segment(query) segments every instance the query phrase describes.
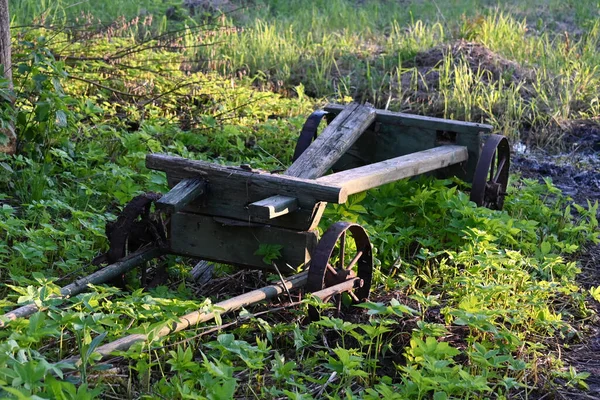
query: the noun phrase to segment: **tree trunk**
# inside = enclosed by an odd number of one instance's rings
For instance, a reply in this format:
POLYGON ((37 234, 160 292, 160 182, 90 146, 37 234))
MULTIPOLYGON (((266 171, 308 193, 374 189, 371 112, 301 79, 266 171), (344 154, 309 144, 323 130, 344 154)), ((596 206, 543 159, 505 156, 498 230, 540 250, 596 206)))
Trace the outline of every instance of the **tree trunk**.
MULTIPOLYGON (((3 69, 3 74, 9 81, 9 89, 12 89, 11 47, 10 22, 8 8, 8 0, 0 0, 0 74, 3 69)), ((15 154, 17 139, 12 125, 7 128, 0 128, 0 135, 2 134, 8 138, 8 142, 0 145, 0 152, 11 154, 15 154)))

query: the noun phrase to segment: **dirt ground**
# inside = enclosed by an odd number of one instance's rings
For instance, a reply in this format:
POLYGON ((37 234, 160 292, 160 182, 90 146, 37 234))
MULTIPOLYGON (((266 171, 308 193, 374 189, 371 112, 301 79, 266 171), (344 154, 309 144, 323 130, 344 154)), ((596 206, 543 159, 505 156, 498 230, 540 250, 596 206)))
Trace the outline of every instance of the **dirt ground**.
MULTIPOLYGON (((600 121, 576 121, 564 134, 564 140, 567 152, 553 155, 540 151, 518 151, 513 155, 512 164, 513 172, 518 172, 524 177, 540 180, 549 176, 555 185, 580 205, 587 206, 587 200, 593 202, 600 200, 600 121)), ((594 302, 591 306, 597 312, 590 319, 580 343, 562 348, 562 358, 566 364, 575 367, 578 372, 589 372, 591 376, 585 381, 589 386, 589 391, 582 391, 564 386, 553 393, 540 394, 540 398, 577 399, 600 399, 600 317, 600 303, 594 302)), ((590 245, 576 257, 583 272, 578 277, 579 283, 586 289, 600 285, 600 245, 590 245)))

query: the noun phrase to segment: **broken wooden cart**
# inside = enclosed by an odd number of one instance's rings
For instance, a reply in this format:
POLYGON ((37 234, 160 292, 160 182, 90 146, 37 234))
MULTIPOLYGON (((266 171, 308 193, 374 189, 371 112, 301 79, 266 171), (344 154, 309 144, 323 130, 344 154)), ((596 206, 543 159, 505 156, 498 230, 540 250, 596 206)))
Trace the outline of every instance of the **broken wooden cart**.
MULTIPOLYGON (((125 208, 117 220, 106 227, 111 249, 101 259, 114 264, 62 288, 60 296, 71 296, 84 290, 88 284, 105 282, 159 255, 176 254, 240 266, 289 273, 304 265, 305 271, 277 283, 216 304, 222 314, 279 295, 292 288, 301 288, 324 300, 346 291, 355 302, 364 301, 369 295, 373 265, 371 245, 366 231, 357 224, 342 222, 334 223, 319 240, 317 226, 327 203, 345 203, 350 195, 405 178, 427 173, 442 177, 454 175, 472 184, 471 198, 477 205, 501 209, 507 186, 510 154, 507 138, 491 134, 492 126, 377 110, 365 105, 352 104, 345 107, 335 105, 313 113, 305 123, 296 147, 293 164, 282 174, 273 174, 246 166, 232 167, 160 154, 149 154, 146 159, 147 168, 166 172, 170 191, 164 195, 148 194, 136 197, 125 208), (256 251, 262 243, 281 245, 281 257, 269 265, 256 251), (151 219, 150 207, 154 202, 161 220, 151 219), (325 116, 330 122, 318 136, 317 127, 325 116)), ((214 311, 199 310, 181 317, 179 322, 162 328, 156 336, 163 336, 214 318, 214 311)), ((104 356, 115 350, 124 350, 139 340, 148 340, 145 334, 134 334, 99 347, 97 351, 104 356)), ((29 315, 39 309, 32 303, 4 315, 9 320, 29 315)), ((319 317, 317 311, 311 308, 311 318, 319 317)))
POLYGON ((156 202, 156 207, 168 215, 167 230, 161 246, 164 252, 193 257, 250 268, 276 269, 287 274, 301 266, 309 266, 305 288, 308 293, 343 283, 356 302, 368 298, 372 274, 371 244, 365 230, 357 224, 339 222, 330 227, 319 241, 317 226, 327 203, 345 203, 350 195, 405 178, 427 173, 443 176, 453 175, 472 183, 471 198, 476 204, 501 209, 507 185, 510 153, 507 138, 490 134, 492 127, 488 125, 447 120, 377 110, 367 105, 352 104, 348 106, 330 106, 311 115, 305 124, 297 144, 293 164, 281 175, 253 169, 249 166, 233 167, 160 154, 149 154, 145 162, 148 168, 166 172, 170 191, 156 202), (268 265, 257 252, 260 244, 274 244, 282 246, 280 259, 268 265), (323 117, 328 117, 329 125, 317 136, 317 127, 323 117))

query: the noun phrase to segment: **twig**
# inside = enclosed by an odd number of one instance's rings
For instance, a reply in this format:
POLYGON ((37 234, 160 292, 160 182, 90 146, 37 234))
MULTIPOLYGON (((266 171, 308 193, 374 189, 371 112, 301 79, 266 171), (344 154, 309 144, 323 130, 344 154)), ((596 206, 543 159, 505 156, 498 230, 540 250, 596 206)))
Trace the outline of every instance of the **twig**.
POLYGON ((280 280, 282 283, 288 296, 290 302, 293 302, 292 297, 291 299, 291 294, 289 290, 285 284, 285 282, 284 278, 278 268, 275 262, 272 262, 272 264, 279 276, 280 280))
POLYGON ((120 91, 116 89, 105 86, 97 82, 83 78, 75 76, 69 75, 68 78, 77 80, 88 83, 103 89, 108 90, 114 93, 129 97, 135 97, 139 98, 144 96, 141 95, 137 95, 120 91))

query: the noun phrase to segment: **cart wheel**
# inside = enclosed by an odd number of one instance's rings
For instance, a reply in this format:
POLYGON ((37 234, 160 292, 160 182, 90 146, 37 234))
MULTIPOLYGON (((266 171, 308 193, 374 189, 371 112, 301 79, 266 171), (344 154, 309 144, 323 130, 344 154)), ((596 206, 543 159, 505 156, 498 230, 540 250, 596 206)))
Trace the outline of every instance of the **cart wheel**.
POLYGON ((502 210, 507 188, 509 175, 510 157, 510 151, 508 139, 504 136, 500 135, 491 135, 486 141, 484 145, 479 159, 477 165, 473 179, 470 200, 474 202, 479 206, 484 206, 491 209, 502 210))
MULTIPOLYGON (((92 262, 95 266, 105 262, 113 264, 129 254, 149 245, 162 246, 166 240, 166 233, 161 220, 158 220, 151 215, 151 207, 154 202, 161 198, 161 194, 149 192, 137 196, 130 201, 123 209, 116 221, 107 223, 105 229, 107 238, 110 245, 108 252, 95 258, 92 262)), ((142 267, 142 286, 145 286, 146 274, 145 267, 142 267)))
POLYGON ((324 116, 328 114, 326 111, 321 110, 317 110, 312 113, 308 118, 303 126, 302 130, 298 139, 296 145, 292 161, 293 163, 304 152, 317 137, 317 130, 320 123, 324 116))
MULTIPOLYGON (((306 286, 306 292, 315 292, 357 277, 361 279, 361 285, 349 292, 355 302, 365 301, 369 295, 372 278, 373 261, 370 241, 366 232, 360 225, 346 222, 339 222, 332 225, 325 233, 316 248, 310 264, 306 286)), ((309 307, 308 313, 311 320, 317 320, 320 316, 319 311, 313 307, 309 307)), ((332 297, 336 303, 338 314, 341 306, 341 294, 332 297)))

